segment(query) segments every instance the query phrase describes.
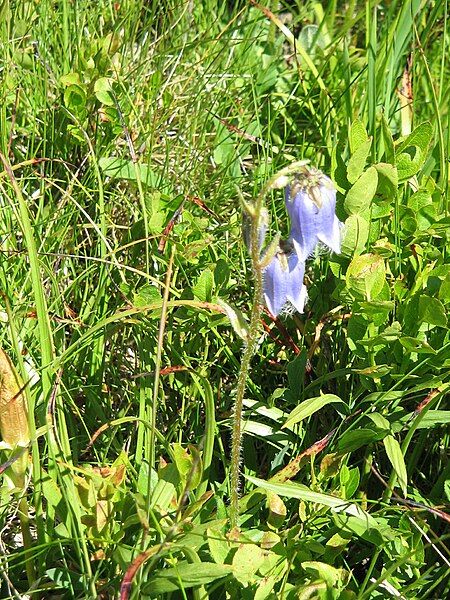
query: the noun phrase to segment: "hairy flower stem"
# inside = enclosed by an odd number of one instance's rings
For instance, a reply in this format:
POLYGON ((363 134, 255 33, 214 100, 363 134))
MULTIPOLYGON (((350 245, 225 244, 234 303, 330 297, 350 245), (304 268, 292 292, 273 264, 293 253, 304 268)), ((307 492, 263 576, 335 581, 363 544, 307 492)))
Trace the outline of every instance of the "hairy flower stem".
POLYGON ((256 200, 248 210, 247 215, 250 221, 250 252, 254 281, 254 293, 247 338, 238 378, 233 419, 231 457, 230 496, 230 524, 232 529, 238 526, 239 506, 239 488, 242 433, 242 414, 243 402, 251 360, 255 352, 259 334, 263 285, 263 274, 264 268, 261 263, 260 248, 260 238, 261 216, 264 206, 265 197, 271 190, 281 188, 286 185, 285 178, 306 165, 304 160, 290 165, 273 176, 262 189, 256 200))
POLYGON ((240 461, 242 432, 242 411, 243 401, 251 359, 255 351, 258 337, 261 310, 262 288, 262 269, 259 264, 258 231, 258 218, 252 218, 251 231, 251 256, 253 265, 254 283, 254 295, 248 335, 237 382, 237 388, 233 419, 231 458, 230 523, 232 528, 237 527, 239 510, 238 506, 239 498, 240 461))

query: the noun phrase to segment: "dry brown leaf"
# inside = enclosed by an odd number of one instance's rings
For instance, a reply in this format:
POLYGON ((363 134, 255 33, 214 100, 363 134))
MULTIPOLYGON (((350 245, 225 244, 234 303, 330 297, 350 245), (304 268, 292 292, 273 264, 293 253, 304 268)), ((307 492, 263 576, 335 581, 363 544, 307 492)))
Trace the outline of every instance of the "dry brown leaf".
POLYGON ((0 431, 3 442, 12 449, 18 446, 27 446, 30 441, 27 413, 27 408, 25 398, 22 391, 23 385, 8 355, 0 348, 0 431))

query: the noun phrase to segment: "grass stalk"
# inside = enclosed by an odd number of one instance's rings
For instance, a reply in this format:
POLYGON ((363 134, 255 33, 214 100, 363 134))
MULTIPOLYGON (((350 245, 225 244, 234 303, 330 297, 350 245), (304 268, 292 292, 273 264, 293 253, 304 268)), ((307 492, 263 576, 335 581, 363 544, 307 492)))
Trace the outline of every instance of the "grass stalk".
MULTIPOLYGON (((31 281, 36 309, 41 355, 41 382, 43 397, 48 400, 51 392, 52 380, 52 363, 54 352, 51 327, 43 283, 41 276, 41 271, 36 242, 27 205, 7 158, 0 152, 0 158, 14 192, 18 205, 18 209, 14 206, 18 223, 23 232, 29 261, 31 281)), ((43 544, 46 538, 43 519, 42 492, 42 465, 38 443, 36 437, 36 429, 34 417, 35 405, 28 406, 30 434, 32 450, 34 497, 34 506, 36 513, 36 523, 38 542, 43 544)))
MULTIPOLYGON (((160 378, 162 353, 164 342, 164 336, 166 325, 167 312, 170 289, 170 283, 172 276, 173 264, 176 247, 172 246, 170 257, 167 269, 159 329, 158 333, 154 375, 153 389, 151 411, 150 422, 151 420, 151 427, 149 437, 149 460, 150 468, 155 468, 156 456, 155 442, 156 436, 156 419, 158 407, 158 401, 160 378)), ((149 485, 147 502, 150 503, 151 489, 151 477, 149 476, 149 485)))

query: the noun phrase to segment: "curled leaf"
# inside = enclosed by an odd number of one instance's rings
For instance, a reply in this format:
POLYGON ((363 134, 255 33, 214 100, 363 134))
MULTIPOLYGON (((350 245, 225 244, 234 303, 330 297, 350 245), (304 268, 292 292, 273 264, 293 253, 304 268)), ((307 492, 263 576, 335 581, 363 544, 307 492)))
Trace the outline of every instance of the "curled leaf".
MULTIPOLYGON (((26 401, 22 392, 23 385, 8 355, 0 348, 0 430, 3 448, 14 450, 18 447, 27 447, 30 441, 26 401)), ((27 467, 28 453, 24 452, 20 457, 11 464, 11 470, 8 477, 11 487, 21 488, 25 487, 25 475, 27 467)))
POLYGON ((12 449, 18 446, 25 446, 29 444, 30 438, 28 423, 26 402, 22 392, 23 385, 8 355, 0 348, 0 431, 3 442, 12 449))

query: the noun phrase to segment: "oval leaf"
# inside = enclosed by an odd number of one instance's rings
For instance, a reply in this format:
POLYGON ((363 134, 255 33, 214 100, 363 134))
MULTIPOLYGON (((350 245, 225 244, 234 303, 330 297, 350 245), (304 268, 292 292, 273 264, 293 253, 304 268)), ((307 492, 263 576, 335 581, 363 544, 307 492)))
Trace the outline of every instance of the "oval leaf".
POLYGON ((376 191, 378 183, 378 174, 375 167, 369 167, 359 178, 349 191, 344 201, 344 208, 347 214, 359 214, 363 213, 370 208, 370 205, 376 191))
POLYGON ((407 473, 404 459, 400 445, 396 438, 391 435, 387 435, 383 440, 387 455, 392 465, 397 476, 398 482, 405 497, 407 496, 407 473))
POLYGON ((283 428, 289 428, 315 413, 327 404, 336 403, 345 404, 338 396, 331 394, 326 394, 318 397, 309 399, 304 401, 291 412, 283 426, 283 428))
POLYGON ((177 566, 167 569, 161 569, 155 572, 148 583, 142 586, 142 593, 146 594, 150 597, 155 597, 165 593, 176 592, 182 588, 190 588, 207 584, 220 578, 227 576, 233 572, 233 567, 226 565, 205 562, 201 563, 190 563, 180 562, 177 566))

